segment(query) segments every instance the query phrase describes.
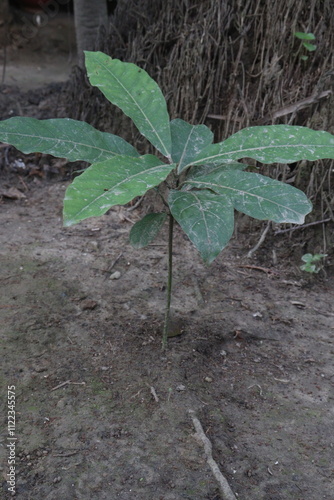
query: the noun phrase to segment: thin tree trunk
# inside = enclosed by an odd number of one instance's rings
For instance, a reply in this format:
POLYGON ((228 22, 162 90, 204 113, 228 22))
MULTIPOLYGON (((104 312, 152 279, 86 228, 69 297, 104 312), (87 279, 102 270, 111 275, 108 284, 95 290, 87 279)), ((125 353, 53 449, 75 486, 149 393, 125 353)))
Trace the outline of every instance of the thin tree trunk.
POLYGON ((78 58, 78 64, 82 67, 84 64, 84 57, 83 50, 94 50, 99 31, 103 27, 107 27, 108 22, 107 1, 105 0, 95 0, 94 2, 90 0, 74 0, 74 15, 76 34, 78 58))

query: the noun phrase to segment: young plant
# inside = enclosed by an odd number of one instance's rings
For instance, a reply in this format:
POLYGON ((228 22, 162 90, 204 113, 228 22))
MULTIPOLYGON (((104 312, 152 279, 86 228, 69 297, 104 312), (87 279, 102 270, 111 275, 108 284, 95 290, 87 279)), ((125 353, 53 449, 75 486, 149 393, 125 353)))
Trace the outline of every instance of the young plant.
MULTIPOLYGON (((315 41, 315 35, 312 33, 296 32, 295 31, 294 36, 300 40, 301 40, 301 47, 303 47, 308 52, 312 52, 316 50, 316 45, 313 44, 312 41, 315 41)), ((304 61, 308 60, 308 55, 307 57, 304 53, 299 57, 304 61)))
POLYGON ((311 274, 318 273, 320 270, 322 266, 317 265, 321 259, 326 257, 328 255, 326 254, 313 254, 307 253, 309 254, 304 254, 302 257, 302 261, 306 263, 302 265, 301 264, 300 269, 303 271, 307 272, 311 274))
POLYGON ((118 136, 99 131, 86 123, 69 119, 53 119, 40 121, 30 118, 15 117, 0 123, 0 140, 12 144, 24 153, 39 152, 66 158, 70 161, 83 160, 91 164, 67 189, 64 201, 64 226, 70 226, 90 217, 100 216, 108 211, 112 206, 126 204, 138 196, 143 196, 150 188, 155 188, 163 198, 165 208, 163 212, 149 214, 134 225, 130 233, 130 241, 134 247, 141 248, 152 242, 165 222, 169 220, 167 302, 162 346, 166 347, 170 312, 172 281, 172 249, 174 222, 178 223, 198 250, 205 263, 210 264, 226 246, 232 235, 234 227, 234 209, 261 220, 270 220, 280 223, 303 223, 305 215, 311 211, 311 204, 303 193, 292 186, 247 170, 247 165, 238 160, 251 158, 263 163, 292 163, 301 160, 315 160, 323 158, 334 158, 334 136, 324 131, 314 131, 307 128, 282 125, 250 127, 242 130, 220 143, 213 144, 213 134, 207 126, 190 124, 180 119, 169 120, 166 102, 158 85, 144 70, 133 64, 120 61, 100 52, 86 52, 86 65, 90 83, 99 88, 105 97, 131 118, 139 130, 160 154, 156 156, 149 154, 140 156, 135 148, 118 136))

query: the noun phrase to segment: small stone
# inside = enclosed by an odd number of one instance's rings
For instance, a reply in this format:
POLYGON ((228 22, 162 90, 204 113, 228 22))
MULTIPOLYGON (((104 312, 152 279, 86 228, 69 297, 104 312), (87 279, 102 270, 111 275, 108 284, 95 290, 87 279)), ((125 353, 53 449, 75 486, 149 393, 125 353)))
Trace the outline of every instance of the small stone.
POLYGON ((256 312, 251 315, 255 318, 261 318, 259 319, 263 318, 263 316, 261 312, 259 311, 256 312))
POLYGON ((120 278, 121 277, 121 273, 119 271, 115 271, 115 272, 111 274, 110 279, 112 280, 116 280, 120 278))
POLYGON ((209 383, 213 382, 213 379, 212 378, 207 376, 207 378, 206 376, 204 380, 209 383))
POLYGON ((176 390, 180 392, 186 390, 186 387, 182 384, 181 384, 177 386, 176 389, 176 390))
POLYGON ((87 244, 86 250, 89 252, 96 252, 99 248, 98 242, 96 241, 89 241, 87 244))
POLYGON ((43 373, 41 372, 47 371, 48 367, 45 361, 45 364, 35 365, 33 365, 33 369, 38 373, 43 373))
POLYGON ((81 302, 81 309, 84 310, 92 310, 96 308, 98 304, 97 302, 93 300, 88 299, 81 302))

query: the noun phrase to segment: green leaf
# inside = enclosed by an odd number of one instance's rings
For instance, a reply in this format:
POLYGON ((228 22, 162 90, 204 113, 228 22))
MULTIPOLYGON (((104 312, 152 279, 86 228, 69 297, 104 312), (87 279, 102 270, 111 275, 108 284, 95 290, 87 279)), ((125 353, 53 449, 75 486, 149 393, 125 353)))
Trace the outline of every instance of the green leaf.
POLYGON ((264 163, 292 163, 301 160, 314 160, 326 158, 334 159, 334 136, 328 132, 312 130, 306 127, 282 125, 274 125, 270 126, 259 126, 246 128, 233 135, 223 142, 211 145, 204 149, 200 154, 192 163, 192 165, 209 163, 214 163, 218 164, 227 159, 236 160, 243 158, 252 158, 264 163))
POLYGON ((0 140, 4 142, 12 145, 24 153, 38 152, 52 155, 57 157, 66 158, 70 161, 86 161, 90 163, 107 159, 119 154, 133 156, 139 156, 139 153, 128 143, 124 139, 112 134, 99 131, 87 123, 70 119, 60 119, 38 120, 33 118, 19 117, 14 117, 7 120, 0 122, 0 140))
POLYGON ((172 145, 172 156, 173 162, 178 163, 178 173, 182 172, 185 166, 190 164, 193 159, 207 146, 213 142, 213 134, 209 128, 204 125, 192 125, 180 119, 176 119, 170 122, 171 129, 172 145))
POLYGON ((228 197, 220 196, 206 190, 185 192, 171 190, 168 201, 172 215, 177 221, 198 250, 201 256, 206 263, 211 263, 218 255, 227 244, 233 234, 234 224, 234 215, 233 206, 228 197))
POLYGON ((233 170, 243 170, 247 168, 248 164, 235 162, 231 160, 230 162, 226 162, 219 164, 197 165, 191 168, 187 176, 187 180, 191 180, 196 179, 199 177, 213 173, 218 173, 222 171, 233 170))
POLYGON ((146 215, 139 221, 135 223, 130 232, 130 242, 133 247, 139 249, 144 247, 151 243, 155 238, 159 232, 163 225, 167 217, 167 213, 152 213, 146 215))
POLYGON ((306 262, 307 263, 317 262, 319 261, 323 258, 327 256, 327 254, 315 254, 307 253, 309 254, 305 254, 301 257, 302 261, 306 262))
POLYGON ((304 254, 301 258, 301 260, 307 263, 310 262, 312 262, 313 258, 313 254, 307 253, 309 254, 304 254))
POLYGON ((239 171, 222 171, 222 172, 210 174, 185 183, 193 187, 201 189, 209 189, 215 193, 227 196, 231 199, 234 208, 252 217, 262 220, 270 220, 283 223, 293 223, 300 224, 304 222, 304 216, 311 211, 312 206, 303 192, 287 184, 263 176, 259 174, 239 171))
POLYGON ((161 183, 176 166, 163 164, 156 156, 148 155, 137 158, 119 155, 103 162, 91 165, 85 172, 75 179, 66 192, 64 200, 64 225, 69 226, 90 217, 100 216, 108 211, 110 207, 127 203, 137 196, 141 196, 149 189, 161 183))
POLYGON ((294 35, 297 38, 301 40, 315 40, 316 37, 315 36, 313 33, 295 32, 294 35))
POLYGON ((131 118, 141 133, 165 156, 170 160, 171 158, 171 137, 169 119, 166 102, 162 93, 157 83, 142 69, 131 63, 126 63, 116 59, 112 59, 107 55, 101 52, 85 52, 87 70, 89 79, 92 85, 97 86, 109 101, 116 105, 127 115, 131 118))
POLYGON ((306 42, 304 42, 303 45, 307 50, 311 52, 316 50, 317 46, 313 44, 306 42))

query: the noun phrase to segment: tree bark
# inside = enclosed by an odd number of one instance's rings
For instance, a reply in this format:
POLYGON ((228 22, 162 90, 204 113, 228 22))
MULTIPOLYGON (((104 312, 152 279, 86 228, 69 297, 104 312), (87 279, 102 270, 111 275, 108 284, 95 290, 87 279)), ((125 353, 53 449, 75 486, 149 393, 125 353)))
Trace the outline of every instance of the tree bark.
POLYGON ((94 50, 99 31, 103 27, 107 28, 108 21, 107 2, 106 0, 95 0, 94 2, 91 0, 74 0, 74 15, 76 34, 78 58, 78 63, 82 68, 84 64, 84 50, 94 50))

